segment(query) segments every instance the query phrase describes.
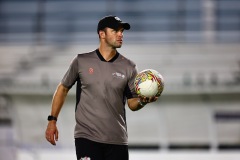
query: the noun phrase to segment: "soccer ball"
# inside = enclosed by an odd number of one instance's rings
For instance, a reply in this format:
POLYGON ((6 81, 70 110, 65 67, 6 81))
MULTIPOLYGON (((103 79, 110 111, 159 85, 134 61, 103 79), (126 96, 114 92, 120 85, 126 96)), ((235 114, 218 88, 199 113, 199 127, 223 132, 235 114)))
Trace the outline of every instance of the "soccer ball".
POLYGON ((136 93, 141 96, 148 97, 159 97, 161 94, 164 88, 164 82, 163 77, 160 73, 155 70, 151 69, 146 69, 137 74, 136 78, 135 79, 135 83, 134 81, 136 93))

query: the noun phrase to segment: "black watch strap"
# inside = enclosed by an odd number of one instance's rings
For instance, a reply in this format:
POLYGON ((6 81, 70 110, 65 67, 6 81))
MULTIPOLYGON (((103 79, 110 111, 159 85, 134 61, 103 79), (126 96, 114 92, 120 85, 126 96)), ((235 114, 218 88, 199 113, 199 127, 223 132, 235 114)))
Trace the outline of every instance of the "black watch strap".
POLYGON ((53 120, 57 121, 57 117, 55 117, 51 115, 49 115, 47 120, 49 121, 53 120))

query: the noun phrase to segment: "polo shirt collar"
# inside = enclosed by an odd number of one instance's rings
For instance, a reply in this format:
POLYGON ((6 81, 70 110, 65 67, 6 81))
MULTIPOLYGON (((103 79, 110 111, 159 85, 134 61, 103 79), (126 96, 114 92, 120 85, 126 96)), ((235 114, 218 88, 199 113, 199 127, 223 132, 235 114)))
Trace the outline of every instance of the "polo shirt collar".
POLYGON ((100 49, 96 49, 96 53, 101 61, 108 62, 113 62, 118 58, 119 54, 117 51, 116 54, 113 58, 108 61, 105 60, 101 54, 99 50, 100 49))

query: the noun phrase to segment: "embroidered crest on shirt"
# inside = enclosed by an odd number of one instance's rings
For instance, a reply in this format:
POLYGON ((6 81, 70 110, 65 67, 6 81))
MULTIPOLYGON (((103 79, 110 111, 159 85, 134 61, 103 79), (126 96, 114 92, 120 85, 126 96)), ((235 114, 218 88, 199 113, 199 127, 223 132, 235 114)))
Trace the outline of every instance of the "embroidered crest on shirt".
POLYGON ((93 68, 89 68, 88 72, 89 70, 89 74, 93 74, 94 71, 93 68))
POLYGON ((113 74, 112 72, 112 76, 116 78, 123 79, 125 78, 125 75, 118 72, 114 72, 113 74))

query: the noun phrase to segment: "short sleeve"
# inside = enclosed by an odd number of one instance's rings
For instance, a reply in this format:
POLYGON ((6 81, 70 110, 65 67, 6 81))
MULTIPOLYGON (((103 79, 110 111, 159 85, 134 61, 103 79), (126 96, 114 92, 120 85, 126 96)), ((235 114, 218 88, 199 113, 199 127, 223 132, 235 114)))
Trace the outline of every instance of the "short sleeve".
POLYGON ((128 99, 133 98, 137 98, 138 96, 135 90, 135 83, 134 85, 135 78, 137 75, 138 74, 136 65, 135 65, 132 70, 131 75, 129 78, 128 85, 125 91, 126 93, 127 100, 128 99))
POLYGON ((61 79, 61 84, 70 89, 75 83, 77 80, 79 75, 78 74, 78 56, 76 56, 72 61, 69 67, 62 80, 61 79))

